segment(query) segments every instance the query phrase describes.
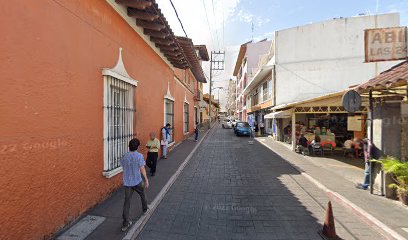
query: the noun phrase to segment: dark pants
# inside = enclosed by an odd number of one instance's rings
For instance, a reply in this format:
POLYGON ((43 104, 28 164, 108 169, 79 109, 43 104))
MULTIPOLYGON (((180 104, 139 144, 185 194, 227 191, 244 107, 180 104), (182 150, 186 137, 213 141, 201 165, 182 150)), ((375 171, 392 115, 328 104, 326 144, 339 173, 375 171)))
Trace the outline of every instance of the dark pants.
POLYGON ((260 128, 261 134, 262 135, 266 134, 265 133, 265 129, 266 128, 262 127, 260 128))
POLYGON ((370 162, 366 162, 365 164, 364 179, 363 187, 366 188, 368 188, 370 184, 370 175, 371 171, 370 166, 370 162))
POLYGON ((156 172, 156 168, 158 156, 158 152, 148 152, 147 156, 147 160, 151 160, 152 164, 152 166, 150 166, 150 173, 153 174, 156 172))
POLYGON ((141 183, 135 186, 131 187, 125 186, 125 199, 123 209, 123 226, 125 226, 129 223, 129 219, 130 203, 132 197, 133 191, 136 191, 139 195, 141 199, 143 211, 146 211, 148 207, 147 206, 146 198, 144 190, 144 184, 142 181, 141 183))
POLYGON ((198 139, 198 130, 195 130, 195 141, 199 140, 198 139))

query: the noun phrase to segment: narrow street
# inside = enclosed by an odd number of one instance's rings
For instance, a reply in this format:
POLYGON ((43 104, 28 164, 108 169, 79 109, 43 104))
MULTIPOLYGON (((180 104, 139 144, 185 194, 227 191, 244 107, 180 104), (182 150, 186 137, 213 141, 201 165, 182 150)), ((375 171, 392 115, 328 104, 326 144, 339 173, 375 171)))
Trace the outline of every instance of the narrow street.
MULTIPOLYGON (((321 230, 328 198, 325 193, 311 183, 283 159, 267 148, 255 141, 253 145, 248 144, 249 138, 235 136, 232 130, 216 126, 204 141, 165 197, 139 235, 137 239, 269 239, 322 239, 317 232, 321 230)), ((333 202, 333 209, 336 220, 336 227, 337 235, 344 239, 382 239, 382 237, 356 218, 354 214, 333 202)))
POLYGON ((342 1, 261 0, 50 0, 46 1, 2 1, 0 60, 1 65, 0 134, 0 240, 160 240, 307 239, 408 240, 408 0, 342 1), (239 136, 256 132, 256 138, 235 136, 232 126, 239 136))

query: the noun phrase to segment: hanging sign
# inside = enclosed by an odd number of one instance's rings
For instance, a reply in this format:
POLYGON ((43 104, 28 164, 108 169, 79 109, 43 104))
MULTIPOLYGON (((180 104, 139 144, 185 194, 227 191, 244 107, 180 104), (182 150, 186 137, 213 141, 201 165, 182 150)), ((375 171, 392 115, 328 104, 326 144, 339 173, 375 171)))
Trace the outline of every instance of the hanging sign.
POLYGON ((407 59, 407 27, 392 27, 391 28, 387 28, 365 29, 365 62, 390 61, 407 59))
POLYGON ((342 100, 342 105, 347 112, 349 112, 353 113, 359 111, 361 107, 361 97, 359 93, 354 90, 350 90, 343 95, 342 100))

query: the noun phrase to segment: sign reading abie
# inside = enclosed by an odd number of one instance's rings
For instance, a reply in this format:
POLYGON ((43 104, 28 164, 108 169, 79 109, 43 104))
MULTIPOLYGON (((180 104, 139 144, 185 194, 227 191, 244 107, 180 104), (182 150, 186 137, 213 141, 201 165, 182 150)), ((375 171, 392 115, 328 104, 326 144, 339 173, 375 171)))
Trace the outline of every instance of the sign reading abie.
POLYGON ((365 61, 368 62, 385 61, 389 61, 407 59, 407 27, 394 27, 390 28, 365 29, 365 61))

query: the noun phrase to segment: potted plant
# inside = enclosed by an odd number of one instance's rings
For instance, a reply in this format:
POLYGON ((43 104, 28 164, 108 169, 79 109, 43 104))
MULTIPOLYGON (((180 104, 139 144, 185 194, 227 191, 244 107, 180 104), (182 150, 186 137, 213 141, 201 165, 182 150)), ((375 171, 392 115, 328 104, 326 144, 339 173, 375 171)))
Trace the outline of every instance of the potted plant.
POLYGON ((384 158, 378 161, 379 160, 372 160, 372 162, 382 163, 382 168, 385 172, 390 174, 395 182, 396 183, 389 184, 388 187, 395 189, 397 193, 400 200, 406 205, 408 205, 408 162, 402 162, 395 158, 390 156, 388 156, 384 158))

